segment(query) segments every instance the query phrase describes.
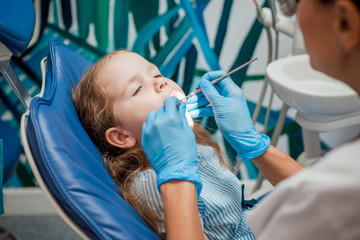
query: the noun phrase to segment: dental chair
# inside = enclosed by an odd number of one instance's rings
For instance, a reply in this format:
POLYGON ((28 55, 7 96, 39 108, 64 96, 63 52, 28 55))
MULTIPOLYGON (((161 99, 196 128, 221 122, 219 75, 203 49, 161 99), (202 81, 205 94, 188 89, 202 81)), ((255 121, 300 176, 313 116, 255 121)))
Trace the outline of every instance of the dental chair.
POLYGON ((41 93, 36 97, 32 99, 29 109, 23 116, 21 122, 21 137, 25 152, 38 183, 58 213, 77 233, 85 239, 161 239, 148 225, 136 211, 122 198, 117 186, 108 173, 101 156, 81 125, 72 102, 71 89, 77 84, 85 70, 92 64, 55 39, 50 43, 49 56, 42 63, 42 69, 46 70, 41 93))
POLYGON ((92 63, 71 50, 59 41, 51 41, 47 60, 42 61, 43 83, 41 91, 38 95, 32 98, 10 65, 11 54, 21 55, 27 47, 31 39, 35 21, 34 6, 30 0, 22 0, 14 1, 0 0, 0 63, 1 71, 23 104, 26 110, 21 119, 21 138, 24 150, 37 182, 59 215, 84 239, 161 239, 134 209, 122 198, 118 187, 107 172, 101 156, 80 124, 77 114, 72 103, 71 90, 78 82, 84 72, 92 63))
MULTIPOLYGON (((31 1, 20 1, 24 8, 18 8, 17 6, 20 2, 12 1, 0 0, 0 71, 3 76, 0 80, 1 81, 7 80, 12 87, 19 98, 22 102, 26 109, 30 101, 30 96, 15 73, 10 64, 10 60, 13 55, 20 56, 26 49, 31 39, 35 21, 35 15, 31 1), (20 16, 27 21, 18 21, 20 16)), ((0 120, 0 137, 3 141, 4 152, 3 161, 4 170, 0 172, 3 176, 0 187, 1 191, 2 184, 6 182, 12 175, 14 173, 18 163, 18 158, 21 151, 20 140, 16 131, 12 128, 8 122, 0 120)), ((0 88, 0 99, 6 107, 8 102, 6 101, 4 92, 0 88)))

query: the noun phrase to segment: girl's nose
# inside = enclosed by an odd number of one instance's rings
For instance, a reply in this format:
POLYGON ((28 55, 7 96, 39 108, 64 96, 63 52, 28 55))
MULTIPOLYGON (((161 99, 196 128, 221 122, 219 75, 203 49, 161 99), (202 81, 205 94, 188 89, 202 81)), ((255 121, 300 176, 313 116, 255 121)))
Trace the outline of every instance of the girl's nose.
POLYGON ((160 92, 164 90, 168 84, 168 83, 165 78, 160 78, 156 80, 154 84, 155 90, 156 92, 160 92))

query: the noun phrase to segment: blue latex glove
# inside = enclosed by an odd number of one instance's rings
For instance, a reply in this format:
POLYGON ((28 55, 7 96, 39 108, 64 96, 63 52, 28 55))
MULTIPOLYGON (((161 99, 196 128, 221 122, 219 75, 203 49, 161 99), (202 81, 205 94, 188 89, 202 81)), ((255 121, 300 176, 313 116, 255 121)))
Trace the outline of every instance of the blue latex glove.
POLYGON ((268 136, 258 133, 253 125, 247 105, 245 96, 240 88, 228 77, 213 85, 209 82, 224 75, 225 71, 214 71, 204 75, 197 84, 203 91, 188 99, 187 108, 192 118, 204 117, 209 116, 214 116, 219 129, 226 139, 236 151, 239 157, 240 157, 245 161, 252 159, 260 155, 266 151, 270 144, 270 140, 268 136))
POLYGON ((178 99, 174 97, 172 97, 165 99, 164 106, 157 111, 149 112, 146 122, 142 125, 142 147, 150 163, 156 172, 158 177, 157 184, 159 189, 162 183, 171 180, 184 180, 194 182, 196 186, 197 195, 199 196, 202 187, 198 171, 197 150, 195 136, 192 130, 189 126, 185 117, 186 107, 184 102, 177 108, 178 99))

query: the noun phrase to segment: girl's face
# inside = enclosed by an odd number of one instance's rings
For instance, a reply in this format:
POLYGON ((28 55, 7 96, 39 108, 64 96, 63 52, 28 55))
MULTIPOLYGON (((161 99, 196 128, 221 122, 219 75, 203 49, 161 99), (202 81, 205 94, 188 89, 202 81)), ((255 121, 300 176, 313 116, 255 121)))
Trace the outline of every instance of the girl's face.
MULTIPOLYGON (((116 121, 120 124, 122 129, 124 129, 134 137, 136 138, 137 144, 141 144, 141 135, 142 125, 146 120, 147 114, 151 111, 155 111, 162 107, 165 99, 172 96, 182 99, 185 95, 181 88, 176 83, 169 79, 162 76, 158 68, 154 65, 150 63, 138 54, 130 52, 120 52, 111 58, 105 66, 103 73, 102 84, 106 90, 113 108, 113 114, 116 121)), ((189 115, 187 115, 189 124, 192 128, 193 122, 189 115)))

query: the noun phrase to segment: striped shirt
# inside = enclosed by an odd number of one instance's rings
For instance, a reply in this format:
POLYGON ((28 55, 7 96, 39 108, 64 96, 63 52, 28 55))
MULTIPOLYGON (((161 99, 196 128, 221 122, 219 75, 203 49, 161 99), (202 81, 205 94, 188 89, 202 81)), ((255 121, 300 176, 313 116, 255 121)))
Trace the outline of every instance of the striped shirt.
MULTIPOLYGON (((254 239, 256 238, 249 228, 246 217, 247 211, 242 208, 242 198, 243 186, 233 173, 226 168, 220 165, 218 157, 212 148, 208 146, 198 145, 198 159, 199 173, 202 184, 202 190, 198 200, 199 213, 204 232, 209 239, 239 239, 243 240, 254 239)), ((159 214, 160 219, 165 220, 165 217, 160 193, 157 188, 156 182, 157 178, 155 171, 152 168, 139 173, 135 178, 133 193, 139 199, 143 201, 154 211, 159 214)), ((165 226, 161 226, 160 232, 165 232, 165 226)))

